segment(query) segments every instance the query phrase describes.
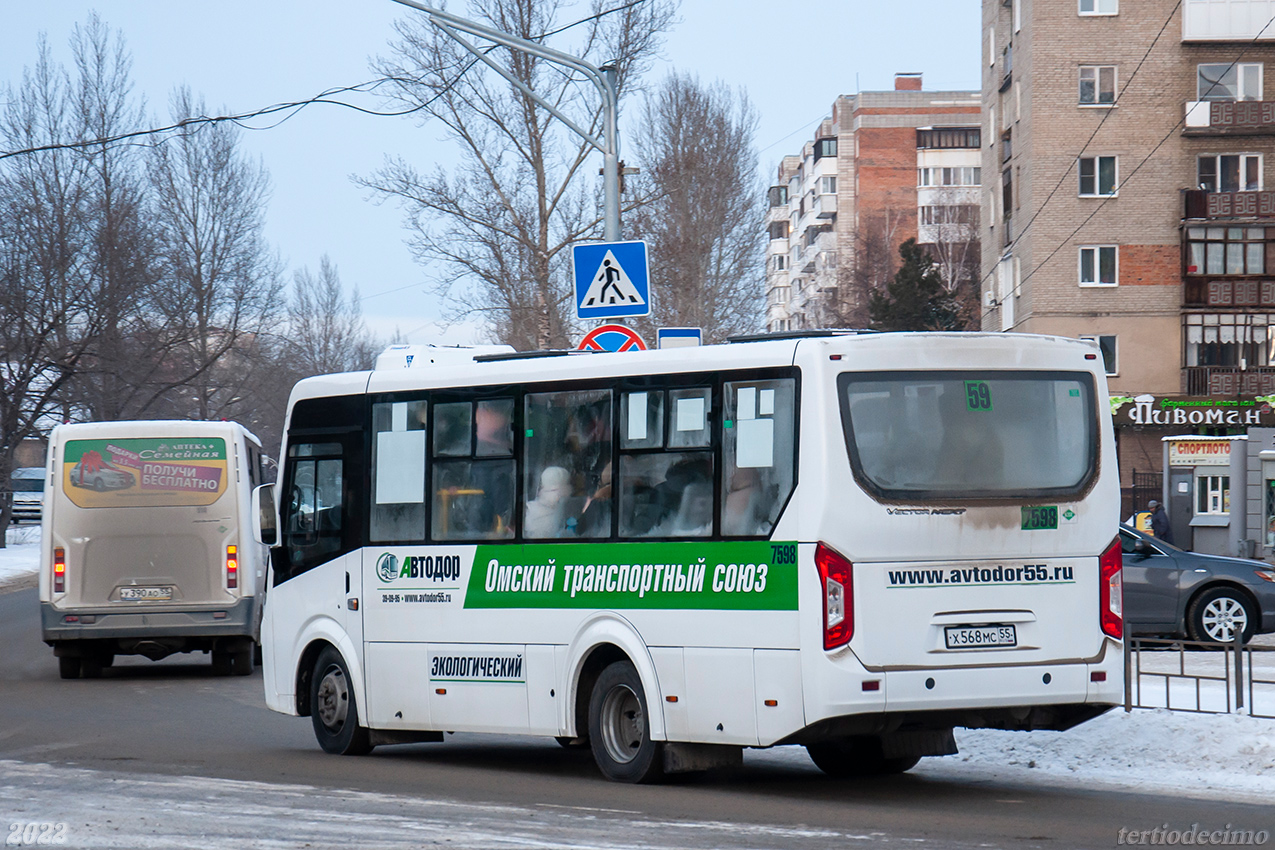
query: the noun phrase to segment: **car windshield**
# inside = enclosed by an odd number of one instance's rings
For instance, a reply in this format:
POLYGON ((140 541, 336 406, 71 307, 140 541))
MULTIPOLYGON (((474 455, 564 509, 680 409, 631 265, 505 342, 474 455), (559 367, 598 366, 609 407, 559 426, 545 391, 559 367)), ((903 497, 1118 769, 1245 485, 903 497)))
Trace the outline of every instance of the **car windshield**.
POLYGON ((1097 423, 1093 377, 1087 372, 914 372, 844 373, 837 378, 842 419, 852 466, 859 481, 878 497, 915 501, 938 499, 1013 499, 1017 501, 1079 495, 1091 484, 1097 468, 1097 423))

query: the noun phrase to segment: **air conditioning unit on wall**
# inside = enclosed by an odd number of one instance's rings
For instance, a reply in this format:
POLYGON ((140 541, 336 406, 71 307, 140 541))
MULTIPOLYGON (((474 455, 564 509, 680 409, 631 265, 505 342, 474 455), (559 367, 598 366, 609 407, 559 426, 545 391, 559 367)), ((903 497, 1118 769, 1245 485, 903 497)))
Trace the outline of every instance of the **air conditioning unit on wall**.
POLYGON ((996 299, 994 291, 990 288, 983 292, 983 304, 985 308, 993 308, 999 305, 1000 302, 996 299))

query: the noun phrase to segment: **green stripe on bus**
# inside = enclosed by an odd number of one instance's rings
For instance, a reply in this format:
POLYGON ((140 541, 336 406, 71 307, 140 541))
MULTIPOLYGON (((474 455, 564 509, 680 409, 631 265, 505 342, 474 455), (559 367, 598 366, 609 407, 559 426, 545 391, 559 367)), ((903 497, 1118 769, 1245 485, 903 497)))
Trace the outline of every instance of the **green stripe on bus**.
POLYGON ((465 608, 573 608, 729 610, 797 610, 796 544, 765 541, 688 541, 640 543, 564 543, 478 546, 465 600, 465 608))

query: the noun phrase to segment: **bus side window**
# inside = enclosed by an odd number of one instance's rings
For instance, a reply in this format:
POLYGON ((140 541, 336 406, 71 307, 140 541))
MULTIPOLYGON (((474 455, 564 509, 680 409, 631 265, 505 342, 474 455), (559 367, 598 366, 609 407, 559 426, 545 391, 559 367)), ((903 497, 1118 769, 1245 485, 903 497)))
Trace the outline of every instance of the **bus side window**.
POLYGON ((425 537, 426 429, 427 403, 423 401, 378 403, 372 406, 373 439, 372 496, 369 514, 369 534, 371 542, 422 542, 425 537))
POLYGON ((664 405, 665 391, 628 392, 624 394, 619 482, 619 534, 624 538, 705 537, 714 534, 715 462, 711 451, 657 451, 661 449, 709 448, 711 444, 712 390, 708 387, 667 390, 668 405, 664 405))
POLYGON ((436 404, 434 410, 433 463, 430 477, 432 496, 432 538, 438 540, 505 539, 512 536, 516 485, 515 461, 513 457, 513 399, 436 404))
POLYGON ((528 394, 525 399, 524 491, 528 500, 523 506, 522 532, 525 538, 549 539, 610 537, 611 531, 612 394, 609 389, 528 394))
POLYGON ((726 410, 723 419, 723 490, 721 502, 721 527, 723 536, 769 536, 792 489, 794 480, 795 410, 795 382, 791 379, 770 380, 726 383, 726 410))
POLYGON ((288 559, 287 577, 298 574, 321 563, 342 550, 344 513, 344 485, 342 447, 340 443, 300 443, 289 447, 289 491, 283 497, 283 543, 288 559))

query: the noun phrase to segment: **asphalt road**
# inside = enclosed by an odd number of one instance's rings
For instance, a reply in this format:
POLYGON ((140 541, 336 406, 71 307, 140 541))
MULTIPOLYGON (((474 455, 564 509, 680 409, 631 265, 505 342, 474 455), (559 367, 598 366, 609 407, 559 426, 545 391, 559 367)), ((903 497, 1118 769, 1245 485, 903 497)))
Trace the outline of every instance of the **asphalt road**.
POLYGON ((525 737, 456 735, 442 743, 384 747, 367 757, 328 757, 317 748, 308 719, 280 716, 264 708, 260 677, 214 678, 205 655, 176 656, 159 663, 124 657, 100 680, 61 681, 52 651, 39 640, 36 592, 28 589, 0 594, 0 828, 28 822, 64 822, 68 847, 584 847, 843 848, 848 845, 916 843, 937 847, 1113 847, 1121 826, 1244 825, 1251 829, 1269 828, 1275 819, 1269 806, 1059 787, 1041 781, 1029 786, 951 770, 862 781, 833 780, 820 773, 797 748, 747 753, 740 769, 656 786, 622 786, 602 781, 587 752, 561 750, 553 741, 525 737))

